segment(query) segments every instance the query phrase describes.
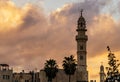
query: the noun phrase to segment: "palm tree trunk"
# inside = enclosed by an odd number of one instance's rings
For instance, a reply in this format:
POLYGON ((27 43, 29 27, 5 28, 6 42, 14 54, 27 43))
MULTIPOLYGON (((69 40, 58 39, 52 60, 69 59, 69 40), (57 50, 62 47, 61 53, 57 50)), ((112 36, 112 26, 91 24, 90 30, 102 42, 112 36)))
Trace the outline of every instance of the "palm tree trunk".
POLYGON ((70 74, 69 77, 69 82, 70 82, 71 76, 70 74))

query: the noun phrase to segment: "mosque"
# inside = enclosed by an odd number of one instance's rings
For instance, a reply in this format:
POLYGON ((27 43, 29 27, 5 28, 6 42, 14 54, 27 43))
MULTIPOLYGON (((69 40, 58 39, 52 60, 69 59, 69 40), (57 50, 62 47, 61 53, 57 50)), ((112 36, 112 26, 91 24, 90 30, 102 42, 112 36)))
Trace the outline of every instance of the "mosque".
MULTIPOLYGON (((78 63, 77 69, 74 75, 72 75, 71 80, 71 82, 86 82, 90 81, 88 79, 87 62, 87 44, 88 36, 86 34, 87 29, 86 28, 86 22, 84 17, 83 16, 83 12, 81 9, 81 14, 79 18, 78 19, 77 24, 77 28, 76 30, 77 34, 75 38, 77 43, 77 65, 78 63)), ((18 73, 13 73, 13 70, 9 68, 9 65, 5 64, 0 64, 0 82, 47 82, 47 78, 45 74, 44 70, 40 70, 39 72, 35 72, 31 71, 29 73, 25 73, 24 70, 22 72, 18 73)), ((64 73, 63 69, 59 69, 57 74, 55 78, 54 77, 53 82, 68 82, 68 76, 64 73)), ((102 65, 100 68, 100 82, 104 82, 104 68, 102 65)), ((90 82, 97 82, 92 80, 91 80, 90 82)))

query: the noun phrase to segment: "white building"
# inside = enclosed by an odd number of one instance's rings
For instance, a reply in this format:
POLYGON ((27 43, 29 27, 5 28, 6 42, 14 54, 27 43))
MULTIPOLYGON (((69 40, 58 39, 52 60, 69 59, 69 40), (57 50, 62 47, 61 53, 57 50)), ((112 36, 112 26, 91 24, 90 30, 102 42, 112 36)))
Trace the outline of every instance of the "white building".
POLYGON ((13 71, 12 69, 9 69, 9 65, 7 64, 0 64, 0 82, 12 82, 12 78, 14 77, 12 77, 13 71))

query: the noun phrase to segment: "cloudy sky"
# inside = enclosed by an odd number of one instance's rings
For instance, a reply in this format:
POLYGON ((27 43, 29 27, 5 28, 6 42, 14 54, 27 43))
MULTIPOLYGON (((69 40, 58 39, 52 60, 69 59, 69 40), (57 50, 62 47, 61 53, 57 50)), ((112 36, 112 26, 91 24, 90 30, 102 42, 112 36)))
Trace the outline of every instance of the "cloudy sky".
POLYGON ((99 81, 99 67, 103 61, 103 65, 107 66, 107 51, 106 46, 109 45, 114 53, 115 53, 118 59, 120 58, 120 35, 119 37, 120 29, 120 1, 118 0, 58 0, 4 0, 0 0, 0 63, 6 63, 13 67, 15 71, 22 71, 20 70, 24 69, 27 71, 36 69, 42 69, 46 60, 50 58, 53 58, 58 61, 56 62, 60 65, 58 66, 61 67, 61 63, 64 57, 73 54, 76 58, 76 41, 75 41, 77 21, 79 17, 80 13, 79 14, 80 9, 84 9, 83 13, 87 23, 87 30, 88 28, 87 34, 89 38, 88 41, 87 50, 88 64, 89 78, 91 79, 95 79, 99 81))

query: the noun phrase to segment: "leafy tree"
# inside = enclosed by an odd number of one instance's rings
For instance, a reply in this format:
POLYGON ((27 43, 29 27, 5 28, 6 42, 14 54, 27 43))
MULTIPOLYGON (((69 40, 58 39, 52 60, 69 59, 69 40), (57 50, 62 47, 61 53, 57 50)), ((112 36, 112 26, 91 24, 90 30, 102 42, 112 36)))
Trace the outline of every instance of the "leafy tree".
POLYGON ((106 67, 107 73, 106 82, 108 82, 108 80, 111 80, 109 82, 116 82, 114 80, 116 79, 113 79, 117 76, 119 76, 120 78, 119 73, 119 72, 118 68, 120 64, 120 63, 117 62, 120 60, 117 60, 114 54, 115 53, 112 53, 108 45, 107 48, 109 53, 108 54, 108 65, 110 66, 106 67))
POLYGON ((55 78, 58 71, 58 66, 55 60, 53 59, 49 59, 48 61, 47 59, 44 67, 44 70, 46 74, 46 75, 48 78, 48 82, 52 82, 52 79, 55 78))
POLYGON ((76 60, 75 60, 73 55, 69 56, 71 57, 64 57, 63 63, 62 67, 63 66, 64 71, 69 77, 69 82, 70 82, 71 76, 72 75, 75 73, 76 68, 77 64, 76 65, 76 60))

